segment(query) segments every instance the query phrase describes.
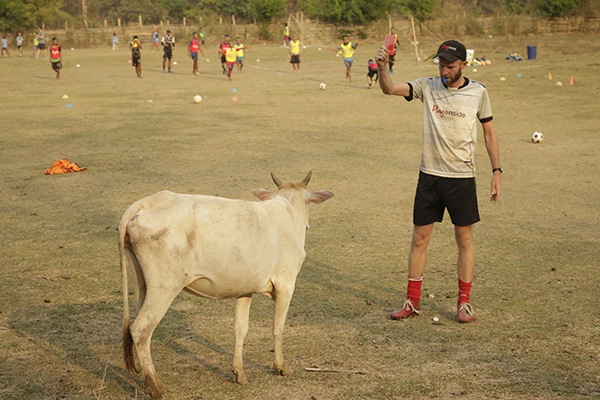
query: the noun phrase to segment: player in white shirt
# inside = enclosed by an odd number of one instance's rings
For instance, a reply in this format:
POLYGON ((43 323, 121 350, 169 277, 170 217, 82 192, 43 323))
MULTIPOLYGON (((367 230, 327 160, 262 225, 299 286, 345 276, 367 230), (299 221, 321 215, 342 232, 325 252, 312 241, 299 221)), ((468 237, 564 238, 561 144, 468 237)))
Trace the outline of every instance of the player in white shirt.
POLYGON ((491 164, 492 175, 490 192, 492 201, 497 201, 501 196, 502 184, 498 138, 492 124, 492 111, 487 90, 482 84, 468 79, 462 73, 467 64, 465 46, 458 41, 450 40, 441 44, 437 53, 439 60, 439 77, 425 78, 394 84, 388 70, 388 55, 384 46, 377 52, 376 61, 378 65, 380 86, 384 94, 402 96, 408 101, 415 99, 421 100, 423 105, 422 154, 419 179, 414 202, 413 221, 414 225, 408 263, 408 279, 407 298, 402 308, 389 315, 393 319, 403 319, 420 314, 420 303, 421 289, 426 263, 428 245, 432 235, 434 223, 442 221, 446 209, 454 225, 458 254, 458 285, 457 318, 459 322, 472 322, 475 317, 470 301, 470 293, 474 274, 475 258, 473 231, 474 224, 480 220, 476 192, 474 154, 477 141, 478 124, 482 126, 485 144, 491 164))

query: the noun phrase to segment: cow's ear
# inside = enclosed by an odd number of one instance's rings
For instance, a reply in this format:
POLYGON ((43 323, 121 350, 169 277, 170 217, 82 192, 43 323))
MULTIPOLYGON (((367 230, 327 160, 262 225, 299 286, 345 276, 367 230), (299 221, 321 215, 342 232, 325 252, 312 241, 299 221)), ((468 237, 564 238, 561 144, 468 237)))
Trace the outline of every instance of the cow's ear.
POLYGON ((319 204, 325 201, 334 196, 334 193, 328 190, 322 190, 315 192, 311 193, 310 202, 317 204, 319 204))
POLYGON ((261 200, 268 200, 276 196, 276 193, 263 189, 257 189, 252 191, 253 196, 254 195, 261 200))

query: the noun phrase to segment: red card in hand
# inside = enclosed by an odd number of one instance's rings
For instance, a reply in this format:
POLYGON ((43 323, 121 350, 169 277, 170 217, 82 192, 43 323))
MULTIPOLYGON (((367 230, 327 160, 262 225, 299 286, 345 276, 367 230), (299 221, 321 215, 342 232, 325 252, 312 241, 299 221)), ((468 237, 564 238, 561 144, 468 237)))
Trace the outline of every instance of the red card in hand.
POLYGON ((395 35, 386 35, 384 45, 388 53, 394 53, 395 47, 396 38, 395 35))

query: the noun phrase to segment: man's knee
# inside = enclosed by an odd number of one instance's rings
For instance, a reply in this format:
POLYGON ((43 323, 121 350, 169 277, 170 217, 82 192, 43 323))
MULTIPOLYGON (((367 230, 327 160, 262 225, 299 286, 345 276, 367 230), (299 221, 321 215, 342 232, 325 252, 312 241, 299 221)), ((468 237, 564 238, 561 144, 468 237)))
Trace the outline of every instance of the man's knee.
POLYGON ((460 247, 472 247, 474 241, 473 228, 473 224, 468 226, 455 226, 455 234, 457 245, 460 247))
POLYGON ((423 226, 415 226, 413 230, 412 244, 413 248, 420 248, 427 247, 429 242, 431 238, 433 228, 433 224, 429 225, 423 226))

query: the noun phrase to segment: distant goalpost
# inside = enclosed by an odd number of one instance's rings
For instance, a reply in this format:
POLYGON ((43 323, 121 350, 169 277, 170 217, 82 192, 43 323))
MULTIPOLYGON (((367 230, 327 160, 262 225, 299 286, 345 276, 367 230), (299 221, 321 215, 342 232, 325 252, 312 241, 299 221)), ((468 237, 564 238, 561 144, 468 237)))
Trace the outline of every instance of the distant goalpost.
MULTIPOLYGON (((435 56, 435 54, 429 55, 422 58, 422 51, 419 46, 418 36, 416 30, 416 22, 421 28, 421 30, 425 29, 428 35, 433 37, 441 41, 442 39, 437 35, 430 31, 418 20, 410 14, 402 16, 409 20, 410 24, 409 33, 402 32, 406 38, 414 48, 415 58, 415 62, 418 63, 421 61, 427 61, 435 56)), ((388 20, 388 32, 390 32, 393 26, 392 16, 387 12, 388 20)))

